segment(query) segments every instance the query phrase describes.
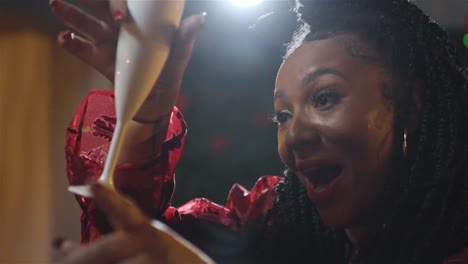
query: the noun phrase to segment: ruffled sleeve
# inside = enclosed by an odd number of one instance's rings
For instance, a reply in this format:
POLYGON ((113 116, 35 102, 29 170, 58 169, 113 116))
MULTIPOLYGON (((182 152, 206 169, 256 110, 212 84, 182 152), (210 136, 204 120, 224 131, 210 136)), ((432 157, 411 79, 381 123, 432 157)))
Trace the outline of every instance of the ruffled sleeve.
POLYGON ((277 196, 275 190, 276 185, 283 179, 281 177, 273 176, 264 176, 259 178, 251 190, 249 191, 237 183, 231 188, 225 205, 220 205, 204 198, 200 198, 194 199, 177 208, 169 207, 164 214, 164 220, 177 231, 213 258, 220 263, 244 263, 251 260, 252 255, 257 247, 263 233, 262 226, 266 214, 271 207, 277 196))
MULTIPOLYGON (((100 175, 115 125, 114 91, 96 90, 90 92, 80 105, 67 129, 65 150, 66 156, 67 174, 70 185, 82 185, 92 178, 96 178, 100 175)), ((160 218, 169 205, 175 187, 174 172, 175 167, 180 157, 186 133, 186 125, 179 110, 174 107, 165 141, 159 154, 155 155, 153 159, 136 164, 122 164, 117 167, 115 175, 115 185, 121 192, 130 197, 137 203, 148 217, 155 218, 160 218)), ((112 229, 96 209, 92 199, 76 196, 77 201, 82 209, 81 224, 82 228, 81 233, 83 243, 89 242, 110 231, 112 229)))
POLYGON ((234 230, 262 221, 267 212, 271 207, 276 197, 275 187, 283 178, 276 176, 263 176, 258 179, 253 188, 249 191, 238 184, 234 184, 229 193, 226 204, 223 206, 204 198, 197 198, 192 200, 177 208, 169 207, 164 214, 166 222, 171 223, 184 222, 185 220, 192 219, 220 224, 234 230))
MULTIPOLYGON (((282 178, 275 176, 265 176, 260 178, 250 191, 237 184, 232 187, 225 204, 220 205, 203 198, 194 199, 177 208, 170 206, 170 201, 174 191, 175 183, 174 171, 181 154, 187 129, 181 113, 178 109, 174 107, 166 136, 160 152, 153 159, 136 164, 122 164, 118 166, 115 175, 115 185, 124 194, 132 198, 140 207, 148 217, 164 221, 203 250, 214 255, 223 256, 233 255, 221 251, 231 248, 246 246, 243 239, 239 239, 246 230, 253 226, 259 226, 276 197, 275 187, 282 178), (221 246, 227 243, 232 246, 221 246), (212 250, 216 248, 221 250, 212 250)), ((68 179, 71 185, 84 185, 88 179, 97 178, 101 173, 115 125, 114 95, 112 91, 104 91, 96 90, 90 92, 80 105, 68 127, 65 147, 68 179)), ((82 209, 81 221, 82 231, 82 243, 87 243, 111 231, 111 228, 96 208, 92 199, 76 196, 77 201, 82 209)))

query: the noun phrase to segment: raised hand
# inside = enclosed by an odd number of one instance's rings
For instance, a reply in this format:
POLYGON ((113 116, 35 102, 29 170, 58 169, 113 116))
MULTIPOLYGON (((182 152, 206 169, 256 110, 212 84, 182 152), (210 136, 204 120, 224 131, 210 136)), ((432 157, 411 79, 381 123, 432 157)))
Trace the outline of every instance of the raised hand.
MULTIPOLYGON (((94 68, 113 82, 115 69, 115 57, 119 28, 119 24, 128 18, 125 0, 78 0, 87 11, 62 0, 50 0, 51 11, 71 29, 60 32, 58 39, 59 45, 69 52, 94 68)), ((205 15, 200 14, 185 18, 181 23, 171 48, 171 52, 158 80, 144 105, 134 119, 151 122, 157 120, 170 112, 177 99, 183 74, 190 58, 196 34, 202 27, 205 21, 205 15)))
POLYGON ((190 263, 194 264, 201 263, 213 263, 213 261, 191 244, 179 236, 159 221, 152 224, 134 204, 116 192, 110 190, 103 186, 95 183, 92 187, 95 201, 99 209, 106 215, 108 220, 116 230, 114 232, 99 239, 87 245, 81 246, 74 245, 69 241, 63 241, 55 246, 64 253, 65 257, 57 263, 64 264, 72 264, 115 263, 168 263, 190 263))
MULTIPOLYGON (((114 77, 115 55, 118 33, 118 24, 123 18, 124 11, 114 12, 115 21, 110 13, 110 6, 108 1, 96 0, 80 0, 81 4, 89 10, 89 13, 71 4, 61 0, 51 0, 49 4, 53 13, 67 25, 72 30, 65 30, 60 33, 58 37, 58 41, 59 45, 69 52, 94 68, 112 81, 114 77)), ((126 10, 124 4, 122 10, 126 10)))

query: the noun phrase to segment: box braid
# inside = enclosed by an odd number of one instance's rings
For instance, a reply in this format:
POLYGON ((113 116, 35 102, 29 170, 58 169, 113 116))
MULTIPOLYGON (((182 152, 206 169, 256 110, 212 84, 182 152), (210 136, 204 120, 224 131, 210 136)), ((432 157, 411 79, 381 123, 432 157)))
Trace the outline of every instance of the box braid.
POLYGON ((355 34, 364 44, 377 51, 381 57, 377 58, 368 57, 350 44, 348 49, 351 54, 373 63, 381 64, 393 75, 392 89, 383 89, 384 96, 393 101, 395 112, 393 150, 387 183, 378 201, 376 217, 372 234, 368 236, 359 254, 350 259, 350 245, 342 230, 335 230, 323 224, 314 206, 308 198, 306 192, 291 171, 286 171, 284 181, 277 186, 278 197, 268 214, 265 222, 266 238, 261 249, 261 254, 269 257, 268 262, 291 262, 306 259, 313 263, 441 263, 443 259, 468 246, 468 211, 466 205, 468 192, 467 188, 468 142, 467 136, 468 114, 467 105, 468 74, 457 59, 456 52, 447 35, 438 25, 413 4, 405 0, 311 0, 300 3, 296 0, 294 10, 298 15, 299 25, 288 48, 286 57, 303 42, 324 39, 343 33, 355 34), (402 153, 403 133, 409 125, 409 113, 412 108, 412 90, 417 85, 421 86, 422 106, 416 131, 408 135, 409 145, 407 154, 402 153))

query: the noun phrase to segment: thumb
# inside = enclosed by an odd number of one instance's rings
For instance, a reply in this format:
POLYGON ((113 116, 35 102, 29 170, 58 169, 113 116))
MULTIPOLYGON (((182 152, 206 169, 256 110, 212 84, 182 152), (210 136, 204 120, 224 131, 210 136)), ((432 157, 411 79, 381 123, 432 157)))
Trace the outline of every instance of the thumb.
POLYGON ((92 191, 94 196, 94 200, 98 208, 103 212, 114 229, 119 230, 134 230, 146 225, 150 222, 136 205, 128 199, 123 196, 116 191, 109 189, 109 188, 98 183, 94 183, 92 186, 92 191))
POLYGON ((170 59, 182 60, 187 61, 189 60, 195 39, 197 33, 201 30, 203 26, 206 22, 206 14, 204 11, 202 14, 189 16, 182 21, 178 31, 175 38, 171 52, 170 59))
POLYGON ((185 18, 181 23, 177 32, 164 68, 155 86, 160 86, 179 87, 184 73, 190 59, 195 40, 196 35, 202 28, 206 21, 206 13, 195 15, 185 18))

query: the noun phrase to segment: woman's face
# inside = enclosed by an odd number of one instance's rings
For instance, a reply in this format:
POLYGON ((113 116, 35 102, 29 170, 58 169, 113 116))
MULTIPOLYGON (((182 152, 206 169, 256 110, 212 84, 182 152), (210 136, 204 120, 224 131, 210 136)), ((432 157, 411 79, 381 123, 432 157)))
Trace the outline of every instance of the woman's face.
POLYGON ((362 224, 371 210, 383 185, 385 173, 392 147, 393 106, 391 101, 383 97, 383 89, 391 87, 390 76, 382 66, 364 59, 363 57, 379 57, 374 51, 365 47, 357 37, 349 34, 343 34, 328 39, 305 42, 299 47, 285 60, 278 73, 274 95, 275 112, 278 125, 278 149, 281 160, 295 173, 306 189, 309 197, 316 206, 325 224, 340 228, 350 228, 362 224))

